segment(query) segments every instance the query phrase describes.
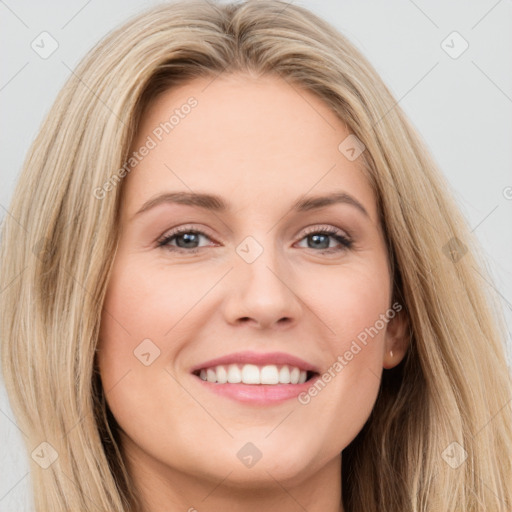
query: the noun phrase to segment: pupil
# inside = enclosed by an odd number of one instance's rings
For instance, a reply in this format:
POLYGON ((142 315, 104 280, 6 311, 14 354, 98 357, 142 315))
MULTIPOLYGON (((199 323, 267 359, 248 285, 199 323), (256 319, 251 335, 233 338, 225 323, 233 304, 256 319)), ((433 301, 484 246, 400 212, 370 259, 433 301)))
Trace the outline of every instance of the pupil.
POLYGON ((312 241, 313 239, 314 243, 314 247, 316 247, 323 246, 320 248, 328 248, 329 246, 329 240, 327 235, 317 234, 313 235, 310 235, 312 241), (321 238, 325 239, 323 241, 323 245, 322 242, 321 238))
POLYGON ((192 247, 196 242, 197 244, 197 236, 199 236, 195 233, 186 233, 177 237, 177 245, 181 247, 190 248, 190 244, 192 244, 192 247), (179 243, 180 238, 184 240, 184 245, 179 243))

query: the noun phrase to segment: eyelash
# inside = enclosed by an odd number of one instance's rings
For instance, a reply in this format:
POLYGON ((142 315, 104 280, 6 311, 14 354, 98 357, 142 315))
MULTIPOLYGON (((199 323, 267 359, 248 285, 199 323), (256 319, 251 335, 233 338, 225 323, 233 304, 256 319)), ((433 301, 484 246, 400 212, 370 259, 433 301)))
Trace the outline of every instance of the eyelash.
MULTIPOLYGON (((315 252, 319 252, 323 254, 328 254, 335 253, 347 250, 351 248, 354 242, 340 230, 327 226, 313 226, 315 227, 307 228, 300 241, 313 234, 317 234, 329 236, 335 238, 341 245, 341 247, 333 247, 316 251, 316 250, 312 248, 315 252)), ((157 246, 173 252, 179 252, 191 254, 195 254, 206 247, 200 247, 188 249, 185 249, 170 245, 170 242, 176 237, 183 233, 201 235, 211 239, 211 237, 202 231, 186 226, 177 228, 157 241, 157 246)))

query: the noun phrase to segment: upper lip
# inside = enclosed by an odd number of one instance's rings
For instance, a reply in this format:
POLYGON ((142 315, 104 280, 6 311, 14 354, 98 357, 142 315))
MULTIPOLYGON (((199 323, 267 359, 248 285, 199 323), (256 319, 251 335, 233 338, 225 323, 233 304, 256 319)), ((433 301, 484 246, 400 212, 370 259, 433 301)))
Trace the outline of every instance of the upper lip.
POLYGON ((192 373, 202 369, 211 368, 219 365, 240 364, 252 364, 260 366, 269 365, 285 365, 297 367, 302 370, 319 373, 317 367, 296 356, 282 352, 275 352, 261 353, 250 351, 243 351, 230 354, 206 361, 192 367, 191 371, 192 373))

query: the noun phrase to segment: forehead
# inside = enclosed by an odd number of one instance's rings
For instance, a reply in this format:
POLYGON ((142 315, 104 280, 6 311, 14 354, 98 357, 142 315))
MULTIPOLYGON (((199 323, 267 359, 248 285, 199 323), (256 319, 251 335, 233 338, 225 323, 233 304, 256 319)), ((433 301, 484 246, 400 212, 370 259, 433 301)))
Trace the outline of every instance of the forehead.
POLYGON ((338 146, 351 134, 344 123, 319 97, 276 76, 255 77, 239 74, 194 80, 160 94, 148 107, 142 117, 131 151, 137 152, 145 146, 152 148, 138 161, 126 179, 123 202, 131 212, 153 195, 166 191, 192 191, 199 190, 226 197, 238 211, 256 202, 263 208, 289 201, 294 202, 301 196, 323 194, 342 189, 351 194, 356 194, 366 205, 372 218, 377 218, 372 190, 360 169, 360 160, 349 161, 338 146))

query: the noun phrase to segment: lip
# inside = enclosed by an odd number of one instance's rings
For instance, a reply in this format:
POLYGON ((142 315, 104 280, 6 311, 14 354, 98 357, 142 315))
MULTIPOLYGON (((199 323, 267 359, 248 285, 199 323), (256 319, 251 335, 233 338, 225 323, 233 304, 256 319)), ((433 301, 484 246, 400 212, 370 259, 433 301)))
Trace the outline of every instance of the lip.
POLYGON ((296 397, 301 393, 306 391, 320 376, 320 370, 315 366, 298 357, 283 352, 261 353, 250 351, 244 351, 230 354, 204 362, 191 368, 191 374, 201 386, 214 393, 245 404, 265 406, 278 404, 296 397), (262 384, 225 383, 223 384, 204 381, 195 373, 202 369, 228 364, 254 364, 260 366, 269 364, 294 366, 298 368, 315 374, 306 382, 299 384, 276 384, 272 385, 262 384))
POLYGON ((191 368, 191 373, 195 372, 199 370, 214 367, 219 365, 240 364, 252 364, 260 366, 265 365, 284 365, 295 366, 302 370, 317 373, 321 373, 317 367, 298 357, 282 352, 260 353, 252 351, 243 351, 216 358, 199 364, 191 368))
POLYGON ((205 381, 194 375, 199 384, 215 394, 226 397, 241 403, 259 406, 264 406, 275 405, 297 397, 300 394, 307 391, 309 387, 313 385, 321 375, 317 374, 303 384, 278 384, 274 385, 250 384, 232 384, 228 383, 222 384, 205 381))

